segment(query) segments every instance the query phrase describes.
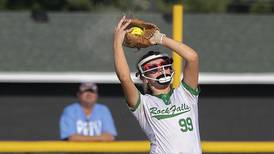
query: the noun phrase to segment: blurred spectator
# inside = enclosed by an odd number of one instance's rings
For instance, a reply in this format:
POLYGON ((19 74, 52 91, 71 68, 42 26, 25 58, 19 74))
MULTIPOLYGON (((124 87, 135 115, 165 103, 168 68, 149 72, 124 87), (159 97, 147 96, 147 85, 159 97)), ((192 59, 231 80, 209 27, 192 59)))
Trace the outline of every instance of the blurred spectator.
POLYGON ((113 119, 110 111, 107 106, 97 103, 98 92, 96 83, 81 83, 77 95, 79 101, 69 105, 65 108, 61 116, 59 126, 60 124, 60 135, 62 140, 77 141, 112 141, 117 134, 113 119))
POLYGON ((31 13, 31 17, 33 20, 34 21, 38 23, 46 23, 50 20, 49 19, 47 12, 42 10, 33 10, 31 13))
POLYGON ((36 22, 41 23, 45 23, 49 21, 49 18, 46 10, 42 9, 41 5, 37 3, 36 2, 33 6, 32 10, 31 11, 31 18, 36 22))

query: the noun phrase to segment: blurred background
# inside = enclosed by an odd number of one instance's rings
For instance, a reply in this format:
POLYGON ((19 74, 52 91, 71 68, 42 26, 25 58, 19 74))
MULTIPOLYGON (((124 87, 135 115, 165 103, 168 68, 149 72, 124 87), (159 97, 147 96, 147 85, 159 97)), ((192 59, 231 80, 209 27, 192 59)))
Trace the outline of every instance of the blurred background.
MULTIPOLYGON (((199 105, 199 112, 201 139, 205 141, 270 141, 274 139, 274 72, 274 13, 274 0, 268 0, 152 0, 52 0, 0 0, 0 140, 59 140, 59 119, 64 107, 76 100, 77 83, 84 81, 90 81, 97 82, 99 86, 99 102, 107 105, 111 109, 118 131, 117 140, 146 140, 145 136, 135 119, 128 110, 119 84, 114 72, 112 53, 113 30, 120 17, 124 14, 130 17, 136 17, 157 24, 163 32, 172 38, 172 5, 177 4, 183 4, 184 8, 183 23, 183 42, 194 48, 200 54, 200 83, 201 91, 199 105)), ((133 74, 136 70, 135 65, 137 58, 150 49, 127 49, 126 54, 133 74)), ((152 49, 164 51, 168 50, 155 45, 152 49)), ((139 85, 137 79, 135 84, 139 85)))

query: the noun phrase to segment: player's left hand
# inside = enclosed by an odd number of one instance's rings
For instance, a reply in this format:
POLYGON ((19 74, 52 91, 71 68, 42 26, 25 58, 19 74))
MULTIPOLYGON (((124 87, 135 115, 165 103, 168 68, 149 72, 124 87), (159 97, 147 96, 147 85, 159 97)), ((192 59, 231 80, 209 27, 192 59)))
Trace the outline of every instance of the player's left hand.
POLYGON ((156 33, 154 32, 161 30, 155 24, 141 20, 141 19, 140 19, 135 18, 131 19, 131 22, 127 28, 127 29, 131 30, 130 31, 126 33, 124 43, 124 45, 131 48, 135 48, 139 49, 141 48, 145 48, 158 43, 159 42, 151 42, 150 40, 153 36, 156 33), (134 33, 130 32, 134 29, 135 29, 134 33))

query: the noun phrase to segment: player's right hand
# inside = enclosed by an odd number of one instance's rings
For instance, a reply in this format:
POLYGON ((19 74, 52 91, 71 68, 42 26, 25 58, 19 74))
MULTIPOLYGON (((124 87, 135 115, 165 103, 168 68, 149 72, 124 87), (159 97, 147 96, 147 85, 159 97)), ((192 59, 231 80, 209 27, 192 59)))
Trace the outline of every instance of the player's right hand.
POLYGON ((131 20, 130 19, 126 19, 126 16, 123 16, 115 28, 114 33, 114 44, 121 45, 122 45, 125 37, 126 32, 130 30, 128 30, 125 28, 130 24, 131 20))

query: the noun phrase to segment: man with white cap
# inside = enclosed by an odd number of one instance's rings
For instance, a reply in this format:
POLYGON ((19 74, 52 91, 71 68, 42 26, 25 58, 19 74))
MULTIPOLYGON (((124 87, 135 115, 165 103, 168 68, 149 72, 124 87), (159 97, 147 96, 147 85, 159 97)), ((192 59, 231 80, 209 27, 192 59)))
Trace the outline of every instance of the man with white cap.
POLYGON ((114 123, 111 113, 107 106, 97 103, 98 93, 97 84, 89 82, 87 83, 81 83, 77 95, 79 101, 69 105, 65 108, 61 116, 60 121, 60 136, 62 140, 77 141, 113 141, 115 136, 117 136, 117 132, 114 123))

